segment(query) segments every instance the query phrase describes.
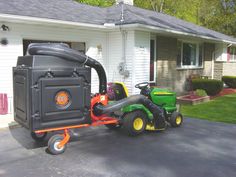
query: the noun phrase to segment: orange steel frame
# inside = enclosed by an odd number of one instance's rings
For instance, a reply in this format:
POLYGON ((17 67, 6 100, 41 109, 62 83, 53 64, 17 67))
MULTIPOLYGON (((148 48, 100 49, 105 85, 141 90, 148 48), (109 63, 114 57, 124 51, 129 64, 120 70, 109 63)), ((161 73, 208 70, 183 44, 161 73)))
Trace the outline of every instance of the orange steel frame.
POLYGON ((109 124, 117 124, 119 123, 117 118, 109 117, 105 115, 99 116, 95 116, 93 113, 93 108, 95 104, 99 104, 106 105, 108 104, 108 96, 106 95, 96 94, 91 100, 91 107, 90 114, 92 122, 91 124, 84 124, 69 126, 52 128, 40 130, 36 130, 35 133, 39 134, 49 132, 58 131, 63 130, 65 132, 62 134, 64 137, 64 139, 58 144, 58 148, 60 148, 67 144, 70 138, 69 129, 83 128, 84 127, 97 126, 109 124))

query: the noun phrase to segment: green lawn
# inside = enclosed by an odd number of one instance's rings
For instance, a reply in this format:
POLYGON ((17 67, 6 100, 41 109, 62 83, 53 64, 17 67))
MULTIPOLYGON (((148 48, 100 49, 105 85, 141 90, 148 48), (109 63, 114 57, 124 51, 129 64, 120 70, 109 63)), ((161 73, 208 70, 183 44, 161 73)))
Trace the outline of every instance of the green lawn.
POLYGON ((232 94, 230 95, 226 95, 215 99, 210 101, 211 102, 204 103, 197 105, 193 106, 189 105, 182 105, 180 111, 181 109, 181 112, 184 116, 189 117, 195 118, 204 119, 212 121, 220 122, 231 123, 236 124, 236 94, 232 94))

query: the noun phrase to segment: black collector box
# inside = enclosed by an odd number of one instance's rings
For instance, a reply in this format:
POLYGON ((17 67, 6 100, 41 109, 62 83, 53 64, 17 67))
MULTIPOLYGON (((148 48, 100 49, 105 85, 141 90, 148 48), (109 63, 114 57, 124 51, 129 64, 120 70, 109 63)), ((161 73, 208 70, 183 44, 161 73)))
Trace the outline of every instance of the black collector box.
POLYGON ((56 57, 50 56, 37 55, 35 56, 30 56, 18 57, 17 66, 13 68, 14 115, 14 118, 18 123, 32 131, 51 128, 91 123, 90 114, 91 76, 91 68, 85 67, 77 62, 73 62, 56 57))

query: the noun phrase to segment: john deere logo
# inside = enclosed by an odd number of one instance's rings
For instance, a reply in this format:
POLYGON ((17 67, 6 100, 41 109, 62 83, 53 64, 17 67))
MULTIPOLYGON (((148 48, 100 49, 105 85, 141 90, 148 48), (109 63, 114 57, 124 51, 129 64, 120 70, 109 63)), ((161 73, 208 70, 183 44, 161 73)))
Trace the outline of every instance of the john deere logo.
POLYGON ((60 91, 56 94, 55 99, 56 105, 63 108, 67 106, 70 102, 70 97, 68 92, 66 91, 60 91))

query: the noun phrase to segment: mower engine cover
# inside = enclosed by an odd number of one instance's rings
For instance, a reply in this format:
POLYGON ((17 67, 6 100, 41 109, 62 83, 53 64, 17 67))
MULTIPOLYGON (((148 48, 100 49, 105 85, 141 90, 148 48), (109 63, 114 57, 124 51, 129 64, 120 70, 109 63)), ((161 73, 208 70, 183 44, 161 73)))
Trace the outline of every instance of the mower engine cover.
POLYGON ((172 92, 166 89, 158 88, 152 88, 150 95, 152 102, 157 105, 162 107, 163 108, 168 112, 172 112, 177 110, 176 105, 176 93, 174 92, 172 92))
POLYGON ((70 61, 57 57, 41 55, 37 55, 31 56, 18 57, 17 66, 13 68, 14 110, 14 117, 15 121, 32 131, 45 129, 59 127, 91 123, 90 113, 91 77, 91 68, 83 66, 77 62, 70 61))

